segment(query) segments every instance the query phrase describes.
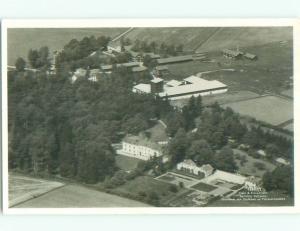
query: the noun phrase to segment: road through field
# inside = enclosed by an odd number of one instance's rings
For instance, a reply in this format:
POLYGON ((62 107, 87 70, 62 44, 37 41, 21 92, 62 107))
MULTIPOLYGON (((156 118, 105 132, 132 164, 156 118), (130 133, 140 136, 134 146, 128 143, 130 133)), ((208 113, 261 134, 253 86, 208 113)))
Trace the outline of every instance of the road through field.
POLYGON ((83 186, 72 184, 70 184, 65 186, 49 192, 36 198, 27 201, 23 203, 17 205, 16 208, 84 208, 123 207, 147 207, 151 206, 140 202, 110 194, 87 188, 83 186))

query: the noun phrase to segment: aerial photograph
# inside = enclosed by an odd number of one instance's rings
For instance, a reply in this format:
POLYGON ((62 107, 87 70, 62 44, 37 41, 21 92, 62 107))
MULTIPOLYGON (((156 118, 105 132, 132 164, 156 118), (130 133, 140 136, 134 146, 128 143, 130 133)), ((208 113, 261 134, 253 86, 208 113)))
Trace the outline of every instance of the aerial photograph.
POLYGON ((10 208, 48 208, 191 207, 284 207, 294 206, 294 181, 293 30, 293 26, 251 27, 99 27, 81 28, 7 28, 8 174, 8 203, 10 208))

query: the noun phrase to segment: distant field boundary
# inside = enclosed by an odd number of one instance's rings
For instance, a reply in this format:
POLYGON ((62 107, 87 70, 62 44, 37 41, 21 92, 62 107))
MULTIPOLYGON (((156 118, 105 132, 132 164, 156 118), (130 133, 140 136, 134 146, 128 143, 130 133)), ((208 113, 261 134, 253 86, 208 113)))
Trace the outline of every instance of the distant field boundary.
POLYGON ((46 189, 37 191, 34 193, 30 193, 23 196, 15 199, 11 201, 9 201, 9 207, 12 208, 24 203, 31 200, 44 195, 50 192, 54 191, 63 187, 67 186, 67 184, 64 184, 55 188, 53 188, 49 190, 46 189))
POLYGON ((208 38, 203 41, 194 48, 193 51, 197 51, 209 40, 216 34, 220 31, 221 28, 215 28, 217 29, 213 32, 212 32, 210 36, 208 36, 208 38))

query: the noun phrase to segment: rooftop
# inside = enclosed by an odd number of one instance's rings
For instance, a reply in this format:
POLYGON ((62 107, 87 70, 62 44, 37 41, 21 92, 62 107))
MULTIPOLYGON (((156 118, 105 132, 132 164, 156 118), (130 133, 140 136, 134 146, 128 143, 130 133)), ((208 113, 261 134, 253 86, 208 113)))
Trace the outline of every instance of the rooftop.
POLYGON ((168 70, 168 66, 164 65, 160 66, 156 66, 155 69, 158 71, 168 70))
POLYGON ((156 83, 162 82, 163 80, 163 79, 156 77, 152 79, 151 82, 156 83))
POLYGON ((151 93, 151 88, 150 84, 146 84, 140 83, 142 84, 139 84, 133 87, 133 90, 137 90, 145 93, 151 93))
POLYGON ((138 67, 133 67, 132 70, 134 72, 139 72, 147 70, 148 68, 144 66, 136 66, 138 67))
POLYGON ((171 87, 173 87, 181 85, 183 83, 180 81, 175 80, 171 80, 169 81, 165 84, 171 87))
POLYGON ((205 91, 220 88, 224 88, 228 86, 216 80, 208 81, 195 76, 194 76, 189 77, 184 80, 192 84, 187 84, 178 86, 170 87, 164 89, 164 92, 159 93, 160 97, 177 95, 183 94, 187 94, 195 92, 205 91))
MULTIPOLYGON (((123 67, 121 66, 126 67, 131 67, 140 66, 140 63, 138 62, 127 62, 129 63, 124 63, 116 64, 117 67, 123 67)), ((105 70, 109 70, 112 69, 113 65, 103 65, 102 64, 101 69, 105 70)))
POLYGON ((177 56, 165 58, 158 59, 157 62, 159 64, 163 64, 175 62, 189 61, 193 60, 193 56, 191 55, 187 55, 183 56, 177 56))
POLYGON ((192 166, 196 166, 195 167, 197 166, 195 162, 193 160, 189 159, 185 159, 182 163, 192 166))
POLYGON ((250 53, 246 53, 243 55, 247 58, 252 59, 256 58, 256 55, 250 53))
POLYGON ((224 49, 223 52, 224 53, 234 56, 242 55, 243 53, 244 52, 232 50, 226 49, 224 49))
POLYGON ((161 146, 158 144, 154 142, 152 142, 148 139, 141 135, 138 136, 128 135, 122 140, 125 142, 132 144, 146 147, 159 151, 161 151, 161 146))
POLYGON ((207 172, 211 172, 209 173, 213 172, 214 168, 209 164, 204 164, 206 165, 203 165, 200 167, 203 171, 207 172))

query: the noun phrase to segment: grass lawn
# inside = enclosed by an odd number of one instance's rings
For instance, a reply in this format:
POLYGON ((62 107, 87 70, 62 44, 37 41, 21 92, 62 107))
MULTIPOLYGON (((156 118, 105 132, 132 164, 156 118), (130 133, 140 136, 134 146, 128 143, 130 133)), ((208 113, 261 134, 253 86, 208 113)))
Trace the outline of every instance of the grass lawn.
POLYGON ((266 122, 273 125, 278 125, 293 118, 293 102, 290 100, 282 98, 275 96, 267 96, 243 101, 229 103, 222 106, 224 107, 230 107, 235 111, 243 115, 249 116, 261 121, 266 122))
POLYGON ((192 188, 205 192, 209 192, 214 190, 218 188, 217 187, 210 185, 209 185, 201 182, 193 186, 192 187, 192 188))
POLYGON ((113 190, 119 192, 126 194, 130 194, 134 196, 138 196, 140 192, 146 192, 144 193, 151 192, 156 192, 161 199, 165 199, 176 194, 170 191, 170 186, 172 186, 172 184, 165 182, 160 181, 148 176, 140 176, 131 181, 129 181, 123 185, 119 186, 113 190))
POLYGON ((124 156, 125 155, 116 155, 115 161, 116 159, 116 165, 121 169, 126 171, 128 170, 132 170, 136 168, 138 163, 143 160, 141 160, 136 158, 124 156))
POLYGON ((276 167, 275 165, 267 161, 260 159, 256 159, 250 156, 245 152, 241 150, 235 149, 234 148, 235 159, 236 165, 237 163, 239 173, 247 175, 252 175, 260 177, 262 177, 266 171, 273 171, 276 167), (240 156, 246 156, 244 157, 248 160, 242 165, 241 166, 241 161, 237 159, 237 155, 240 156), (256 162, 263 164, 265 167, 265 169, 259 169, 256 167, 255 167, 254 163, 258 163, 256 162))

